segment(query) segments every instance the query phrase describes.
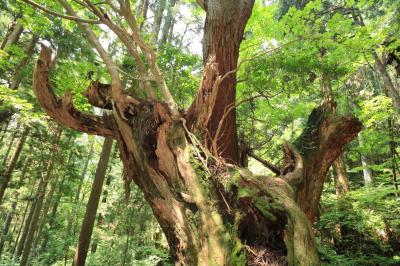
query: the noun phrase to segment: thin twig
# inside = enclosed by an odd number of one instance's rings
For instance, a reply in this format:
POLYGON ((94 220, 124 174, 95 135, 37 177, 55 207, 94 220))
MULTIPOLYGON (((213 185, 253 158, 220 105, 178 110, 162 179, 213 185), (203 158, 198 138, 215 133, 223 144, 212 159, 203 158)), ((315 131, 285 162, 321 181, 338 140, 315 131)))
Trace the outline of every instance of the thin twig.
POLYGON ((30 0, 21 0, 24 2, 36 8, 54 16, 66 19, 84 23, 93 24, 100 24, 103 23, 99 20, 84 19, 76 16, 65 15, 46 8, 30 0))

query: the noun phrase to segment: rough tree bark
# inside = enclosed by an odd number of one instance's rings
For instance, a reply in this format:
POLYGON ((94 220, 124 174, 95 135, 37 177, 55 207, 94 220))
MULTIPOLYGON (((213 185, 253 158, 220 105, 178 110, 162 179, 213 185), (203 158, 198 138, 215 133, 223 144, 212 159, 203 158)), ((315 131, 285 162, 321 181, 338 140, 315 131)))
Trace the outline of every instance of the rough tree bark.
POLYGON ((297 142, 298 147, 303 157, 305 166, 304 173, 305 175, 302 183, 300 184, 297 196, 297 201, 311 222, 313 222, 318 212, 318 205, 326 175, 329 168, 333 162, 343 151, 343 146, 351 140, 355 138, 357 134, 361 129, 361 124, 358 120, 351 116, 338 116, 331 113, 329 108, 323 105, 318 108, 313 110, 308 120, 307 127, 297 142))
POLYGON ((240 44, 242 40, 245 26, 251 14, 254 0, 247 1, 243 0, 232 1, 226 0, 219 1, 203 1, 203 7, 206 12, 206 19, 204 29, 203 61, 208 64, 205 72, 197 98, 188 111, 188 120, 190 129, 199 128, 203 128, 203 140, 215 155, 220 156, 229 162, 237 164, 239 162, 238 149, 238 140, 236 126, 236 111, 235 107, 236 95, 236 73, 238 61, 240 44))
MULTIPOLYGON (((186 115, 178 114, 173 105, 153 100, 131 100, 125 95, 121 95, 120 82, 115 66, 88 27, 80 24, 106 63, 113 80, 111 88, 114 103, 112 116, 100 117, 84 114, 74 108, 69 94, 61 101, 53 92, 49 82, 49 71, 51 63, 51 50, 43 45, 34 73, 34 91, 39 102, 50 115, 67 126, 88 133, 114 138, 117 142, 124 167, 127 191, 132 180, 142 190, 169 243, 172 258, 180 265, 245 265, 254 258, 255 250, 277 251, 278 255, 265 258, 272 263, 281 261, 284 256, 290 265, 319 265, 315 241, 310 223, 298 203, 311 218, 319 199, 327 170, 342 151, 342 147, 356 136, 361 126, 359 121, 352 117, 332 114, 325 104, 311 113, 306 129, 297 144, 302 156, 294 145, 285 145, 286 163, 279 177, 258 177, 234 163, 238 162, 235 104, 236 69, 240 43, 247 20, 250 16, 254 0, 198 1, 206 13, 204 58, 206 63, 203 78, 197 98, 186 115)), ((147 57, 151 59, 151 52, 142 43, 140 47, 147 57)), ((69 14, 75 14, 64 0, 60 0, 69 10, 69 14)), ((161 76, 157 76, 160 87, 165 89, 161 76)), ((129 44, 122 33, 118 31, 125 45, 129 44)), ((171 103, 169 93, 164 93, 166 102, 171 103)), ((152 64, 152 71, 157 74, 157 68, 152 64)), ((142 40, 133 35, 137 42, 142 40)))
POLYGON ((393 106, 399 115, 400 115, 400 94, 395 87, 385 65, 379 57, 377 53, 373 51, 373 55, 375 62, 376 68, 381 76, 385 87, 392 101, 393 106))
POLYGON ((106 138, 104 141, 102 150, 99 161, 97 167, 91 191, 87 205, 85 215, 82 224, 78 244, 75 255, 74 260, 74 266, 81 266, 85 265, 85 263, 93 230, 93 228, 99 203, 106 172, 113 142, 113 138, 106 138))

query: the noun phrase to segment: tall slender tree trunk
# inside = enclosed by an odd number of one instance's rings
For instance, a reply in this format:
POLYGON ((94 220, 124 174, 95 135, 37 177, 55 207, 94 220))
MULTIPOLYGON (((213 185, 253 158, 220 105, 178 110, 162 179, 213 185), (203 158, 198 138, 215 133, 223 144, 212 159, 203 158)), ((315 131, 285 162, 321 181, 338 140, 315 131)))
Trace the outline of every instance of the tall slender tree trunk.
POLYGON ((18 142, 15 150, 13 156, 12 156, 8 165, 3 175, 2 176, 0 186, 0 204, 1 204, 6 190, 11 179, 12 175, 17 163, 25 142, 30 130, 30 127, 26 126, 23 130, 20 138, 18 142))
POLYGON ((33 214, 26 239, 23 247, 22 258, 21 256, 20 266, 25 266, 27 265, 32 246, 34 235, 37 230, 39 219, 40 214, 42 210, 46 189, 51 175, 54 164, 54 157, 57 153, 60 139, 62 132, 62 128, 63 127, 59 126, 56 133, 55 141, 51 148, 50 157, 47 163, 46 171, 43 176, 37 190, 36 198, 36 202, 33 214))
MULTIPOLYGON (((105 174, 107 177, 105 181, 105 187, 103 193, 102 192, 103 196, 101 201, 104 205, 107 201, 107 199, 109 187, 111 183, 111 175, 109 174, 112 169, 112 167, 109 167, 107 173, 105 174)), ((97 227, 101 226, 104 222, 105 216, 101 211, 98 214, 97 223, 97 227)), ((93 241, 91 248, 91 253, 95 253, 97 250, 98 242, 98 238, 94 238, 93 241)), ((111 161, 110 165, 112 165, 114 156, 112 154, 111 156, 111 161)))
MULTIPOLYGON (((40 240, 42 235, 42 231, 48 220, 47 217, 48 212, 53 201, 54 192, 55 192, 57 188, 61 188, 63 186, 65 179, 65 175, 63 175, 61 183, 58 183, 59 175, 58 175, 52 180, 50 191, 48 192, 41 217, 41 221, 40 221, 38 229, 32 245, 32 248, 33 252, 37 252, 37 246, 40 240)), ((73 152, 71 151, 66 164, 68 169, 69 167, 73 152)), ((68 143, 69 143, 71 139, 71 135, 68 141, 68 143)), ((56 200, 56 201, 59 200, 58 196, 56 200)), ((61 192, 58 194, 61 195, 61 192)))
MULTIPOLYGON (((11 238, 9 242, 11 242, 9 244, 10 248, 9 249, 11 254, 13 254, 15 250, 14 248, 15 246, 13 243, 17 242, 20 234, 20 229, 22 228, 26 215, 28 208, 29 204, 28 202, 22 216, 21 222, 19 221, 20 217, 16 216, 17 219, 15 219, 14 224, 12 231, 12 235, 15 236, 16 234, 16 237, 11 238)), ((29 157, 24 163, 23 169, 22 169, 20 178, 19 179, 17 187, 22 187, 28 168, 28 166, 30 166, 31 159, 29 157)), ((34 188, 36 182, 34 182, 30 191, 29 199, 32 196, 34 188)))
MULTIPOLYGON (((372 51, 372 55, 375 61, 376 68, 378 72, 382 78, 385 88, 392 101, 393 105, 393 106, 399 115, 400 115, 400 94, 396 89, 392 80, 388 72, 385 64, 384 64, 379 56, 376 51, 372 51)), ((365 27, 365 24, 360 10, 356 9, 352 11, 353 19, 355 22, 361 26, 365 27)))
MULTIPOLYGON (((3 140, 6 135, 6 134, 8 130, 9 124, 10 126, 11 119, 7 119, 7 117, 5 121, 6 121, 6 122, 4 126, 4 128, 2 128, 2 130, 0 138, 0 144, 3 145, 3 140)), ((3 120, 1 117, 0 120, 0 124, 1 126, 3 120)))
POLYGON ((102 150, 100 156, 93 183, 89 199, 87 205, 85 215, 82 224, 81 230, 77 247, 74 259, 74 266, 81 266, 85 265, 85 261, 87 256, 88 251, 93 230, 93 228, 100 199, 102 188, 104 181, 113 142, 113 138, 106 138, 104 141, 102 150))
MULTIPOLYGON (((26 215, 28 212, 29 206, 31 203, 31 199, 35 190, 36 183, 37 179, 36 179, 32 182, 31 187, 28 199, 25 208, 24 213, 22 216, 21 222, 19 227, 17 235, 15 238, 13 246, 10 253, 14 256, 16 255, 15 253, 22 230, 24 227, 26 215)), ((32 217, 33 216, 29 214, 28 216, 32 217)), ((17 225, 18 224, 14 225, 17 226, 17 225)), ((32 213, 33 215, 33 212, 32 213)))
POLYGON ((13 25, 11 33, 8 35, 1 45, 0 49, 4 50, 7 49, 8 46, 13 45, 17 43, 23 31, 23 28, 21 24, 16 22, 15 23, 14 25, 13 25))
POLYGON ((16 199, 12 204, 11 210, 8 214, 5 221, 0 238, 0 259, 1 261, 1 257, 5 242, 6 242, 6 240, 13 217, 14 216, 17 204, 17 203, 16 199))
POLYGON ((27 233, 28 233, 30 223, 32 218, 35 205, 35 201, 34 201, 31 200, 34 193, 37 180, 36 178, 32 183, 30 193, 24 212, 21 222, 21 225, 16 236, 14 246, 13 244, 12 252, 13 256, 20 256, 22 253, 23 245, 25 241, 27 233), (26 215, 28 211, 28 208, 29 212, 28 217, 26 217, 26 215), (30 206, 32 201, 32 207, 29 209, 29 204, 30 206), (18 255, 18 250, 20 250, 20 252, 18 255), (21 235, 21 240, 20 238, 21 235))
MULTIPOLYGON (((363 168, 362 170, 363 174, 363 178, 365 186, 368 186, 372 184, 373 180, 373 175, 371 169, 369 168, 369 164, 370 165, 367 157, 362 152, 360 156, 362 166, 363 168)), ((362 148, 364 142, 362 134, 359 134, 358 139, 359 144, 362 148)))
POLYGON ((399 166, 396 159, 397 152, 396 150, 397 144, 396 146, 395 133, 393 127, 393 121, 390 117, 388 120, 388 128, 390 136, 389 146, 390 148, 391 160, 391 164, 393 180, 393 184, 397 192, 398 188, 399 190, 398 186, 397 173, 399 173, 400 175, 400 171, 399 166))
MULTIPOLYGON (((32 222, 33 215, 35 211, 36 203, 36 199, 33 200, 33 201, 27 217, 25 223, 24 223, 22 232, 21 237, 18 242, 18 244, 15 252, 15 256, 18 257, 22 255, 22 253, 27 236, 28 235, 30 226, 32 222)), ((39 182, 39 186, 41 185, 39 182)))
POLYGON ((128 252, 130 244, 131 236, 133 229, 132 225, 133 217, 133 211, 134 210, 130 209, 129 222, 127 230, 127 237, 124 249, 123 256, 122 266, 125 266, 126 264, 127 259, 128 255, 128 252))
MULTIPOLYGON (((53 206, 49 220, 49 230, 53 230, 55 219, 56 221, 56 216, 58 208, 59 207, 61 198, 63 194, 62 192, 62 188, 60 185, 58 195, 55 201, 54 202, 53 206)), ((49 234, 46 234, 44 238, 43 242, 40 248, 40 252, 42 253, 46 250, 49 239, 49 234)))
POLYGON ((163 13, 166 7, 166 1, 168 0, 160 0, 157 2, 157 6, 156 9, 154 13, 154 19, 152 33, 152 39, 154 44, 157 44, 159 37, 160 30, 163 18, 163 13))
POLYGON ((53 200, 54 193, 58 187, 63 185, 65 179, 65 175, 63 178, 60 184, 58 184, 58 182, 59 176, 57 175, 53 180, 50 190, 48 193, 41 216, 41 218, 36 235, 33 242, 32 247, 32 251, 35 252, 42 235, 42 231, 48 220, 47 217, 51 204, 53 200))
POLYGON ((371 185, 373 181, 373 177, 371 169, 369 168, 369 164, 365 155, 361 154, 361 162, 363 169, 363 176, 364 184, 367 186, 371 185))
MULTIPOLYGON (((396 160, 396 153, 397 155, 396 146, 395 135, 393 127, 393 121, 392 117, 388 117, 387 122, 388 128, 388 132, 390 137, 389 146, 391 158, 391 163, 393 182, 394 186, 396 190, 398 190, 397 177, 397 169, 400 174, 400 170, 396 160)), ((385 86, 384 93, 387 98, 390 94, 390 90, 388 86, 385 86)), ((398 109, 399 113, 400 116, 400 109, 398 109)), ((390 82, 391 80, 389 76, 390 82)), ((386 66, 385 69, 386 71, 386 66)))
POLYGON ((75 194, 74 202, 75 206, 79 201, 80 196, 82 187, 83 186, 83 182, 87 173, 89 163, 93 156, 94 151, 94 147, 95 139, 93 139, 90 144, 89 151, 83 167, 82 169, 81 176, 80 174, 81 178, 78 187, 75 194))
POLYGON ((333 163, 333 168, 335 179, 335 181, 336 195, 339 196, 343 195, 349 192, 349 183, 346 171, 343 155, 340 155, 333 163))
POLYGON ((32 160, 31 158, 27 158, 23 163, 23 168, 22 168, 20 177, 18 181, 18 187, 22 187, 23 184, 26 176, 26 174, 28 171, 28 169, 31 165, 32 160))
MULTIPOLYGON (((69 219, 66 230, 66 234, 67 236, 71 236, 71 235, 75 236, 75 224, 77 223, 78 209, 78 205, 80 197, 81 191, 85 177, 87 173, 89 163, 93 156, 94 150, 95 139, 93 138, 90 143, 89 145, 89 149, 88 154, 84 163, 80 177, 80 180, 76 191, 75 194, 73 202, 73 206, 75 206, 71 212, 71 219, 69 219)), ((68 261, 69 251, 69 246, 67 246, 66 249, 65 257, 65 261, 68 261)))
POLYGON ((136 11, 136 15, 139 19, 140 18, 139 30, 142 31, 143 29, 143 27, 147 19, 147 15, 149 6, 149 0, 139 0, 141 1, 137 1, 136 11))
POLYGON ((168 0, 167 7, 167 14, 165 18, 164 19, 164 23, 161 32, 161 36, 158 43, 158 47, 159 49, 166 43, 168 38, 170 34, 170 30, 172 26, 174 17, 176 12, 175 7, 177 0, 168 0))
POLYGON ((18 89, 19 86, 23 77, 23 71, 28 64, 33 54, 36 43, 37 45, 38 37, 34 34, 33 34, 29 43, 25 50, 25 55, 24 57, 18 65, 15 70, 13 76, 10 87, 12 89, 18 89))
POLYGON ((392 99, 392 103, 393 105, 399 116, 400 114, 400 94, 396 89, 388 72, 386 67, 381 60, 376 52, 374 50, 373 55, 375 62, 376 68, 381 76, 383 81, 384 85, 388 92, 388 96, 392 99))
POLYGON ((6 151, 3 158, 3 165, 6 165, 7 164, 7 160, 13 146, 15 138, 16 138, 18 132, 18 128, 16 128, 14 132, 12 134, 11 139, 9 143, 6 151))

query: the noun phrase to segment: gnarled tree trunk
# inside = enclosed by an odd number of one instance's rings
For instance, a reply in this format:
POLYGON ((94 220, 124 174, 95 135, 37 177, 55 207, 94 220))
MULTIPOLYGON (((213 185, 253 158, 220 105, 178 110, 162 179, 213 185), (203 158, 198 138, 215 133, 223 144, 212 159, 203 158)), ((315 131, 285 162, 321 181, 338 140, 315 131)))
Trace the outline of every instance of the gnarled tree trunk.
MULTIPOLYGON (((328 111, 327 106, 323 105, 312 112, 306 129, 297 144, 298 148, 289 144, 285 145, 286 165, 277 177, 258 177, 238 165, 239 160, 236 127, 235 100, 236 70, 240 43, 246 23, 251 13, 254 0, 236 0, 204 1, 198 0, 206 12, 204 59, 206 63, 203 78, 197 98, 186 115, 179 114, 174 107, 168 93, 164 93, 167 103, 154 100, 138 100, 126 95, 121 95, 120 84, 114 65, 107 56, 88 26, 80 24, 92 43, 107 62, 109 71, 113 78, 113 83, 110 87, 113 102, 109 102, 113 109, 112 115, 95 116, 83 113, 74 108, 70 93, 61 100, 53 92, 50 86, 48 74, 51 64, 51 50, 43 45, 34 75, 34 90, 38 100, 49 115, 67 126, 80 131, 112 138, 117 141, 124 168, 127 190, 132 180, 141 189, 155 216, 163 230, 169 244, 172 257, 180 265, 245 265, 252 260, 259 250, 275 251, 261 258, 271 263, 286 261, 291 265, 319 265, 315 240, 307 217, 302 210, 306 210, 309 219, 313 217, 322 189, 327 170, 342 151, 342 146, 355 137, 360 129, 360 122, 352 117, 339 116, 328 111)), ((104 99, 93 99, 92 95, 87 95, 92 104, 104 99)), ((64 0, 60 0, 69 10, 69 14, 75 14, 64 0)), ((143 52, 149 57, 153 54, 141 46, 143 52)), ((157 74, 158 69, 153 64, 152 71, 157 74)))
MULTIPOLYGON (((251 256, 247 258, 244 244, 281 252, 281 256, 286 254, 291 265, 318 265, 318 259, 311 227, 306 217, 296 203, 295 196, 299 183, 301 188, 307 185, 304 180, 308 181, 316 176, 303 175, 303 168, 317 171, 319 179, 341 151, 341 146, 353 138, 359 130, 359 122, 353 118, 326 114, 323 106, 315 110, 311 116, 300 146, 304 152, 306 144, 313 143, 324 150, 315 149, 305 156, 304 166, 295 148, 291 148, 289 155, 293 162, 280 177, 255 177, 245 169, 226 164, 222 159, 214 156, 196 138, 186 127, 185 119, 175 120, 165 104, 158 102, 144 102, 136 116, 127 121, 118 114, 114 113, 115 123, 110 123, 110 127, 98 130, 98 132, 113 132, 118 143, 127 181, 133 180, 143 192, 163 230, 168 240, 173 258, 183 265, 214 264, 219 265, 244 265, 251 256), (321 165, 315 165, 316 158, 325 158, 321 165)), ((48 84, 46 71, 42 67, 48 65, 43 55, 37 65, 35 76, 35 90, 40 101, 52 99, 48 97, 49 88, 42 86, 48 84)), ((76 119, 70 126, 82 126, 76 119)))

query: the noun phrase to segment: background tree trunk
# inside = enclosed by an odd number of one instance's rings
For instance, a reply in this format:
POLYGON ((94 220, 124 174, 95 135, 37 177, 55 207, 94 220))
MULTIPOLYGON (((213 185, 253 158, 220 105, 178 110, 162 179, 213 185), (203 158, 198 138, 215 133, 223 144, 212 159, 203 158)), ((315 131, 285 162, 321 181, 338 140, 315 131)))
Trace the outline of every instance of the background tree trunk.
POLYGON ((13 25, 11 33, 8 35, 1 45, 0 49, 4 50, 7 49, 8 46, 13 45, 17 43, 23 31, 23 28, 21 24, 17 22, 16 21, 14 25, 13 25))
POLYGON ((10 213, 8 213, 5 221, 3 227, 2 232, 0 238, 0 260, 1 258, 2 253, 7 236, 9 232, 9 228, 10 228, 13 217, 14 216, 17 204, 17 203, 16 199, 12 204, 11 210, 10 213))
POLYGON ((19 86, 23 77, 23 71, 28 64, 30 60, 32 57, 35 47, 36 43, 37 45, 38 38, 34 33, 25 51, 25 56, 21 61, 16 68, 14 72, 12 81, 10 87, 12 89, 18 89, 19 86))
POLYGON ((54 157, 58 150, 58 145, 61 137, 62 131, 62 127, 59 125, 56 134, 55 143, 51 146, 50 157, 47 163, 46 171, 42 178, 40 182, 37 190, 35 207, 33 213, 27 236, 23 248, 22 255, 20 263, 20 266, 26 266, 28 262, 31 251, 34 235, 37 230, 39 219, 40 213, 41 213, 46 190, 52 171, 54 164, 54 157))
POLYGON ((7 160, 10 152, 13 146, 13 144, 19 130, 19 128, 16 128, 14 132, 12 133, 10 142, 9 143, 6 151, 3 158, 3 165, 6 165, 7 164, 7 160))
POLYGON ((10 160, 10 162, 5 171, 2 177, 0 185, 0 205, 2 201, 6 190, 11 179, 12 175, 17 163, 25 142, 30 130, 30 127, 26 126, 23 130, 20 138, 18 142, 15 150, 13 155, 10 160))
MULTIPOLYGON (((369 167, 369 163, 367 158, 362 152, 360 156, 361 158, 361 162, 363 169, 362 168, 363 174, 364 185, 365 184, 367 186, 371 185, 373 181, 373 177, 371 169, 369 167)), ((362 134, 359 134, 358 137, 358 141, 360 146, 362 147, 363 145, 363 139, 362 134)))
POLYGON ((335 181, 336 195, 339 196, 346 194, 349 190, 349 183, 346 171, 346 167, 345 167, 343 155, 340 155, 333 163, 333 170, 335 177, 335 181))
MULTIPOLYGON (((7 121, 10 121, 12 116, 15 113, 11 110, 3 110, 1 111, 0 112, 0 125, 1 125, 7 121)), ((4 135, 4 133, 3 133, 0 139, 0 142, 2 142, 4 135)), ((1 100, 0 103, 1 105, 1 100)))
MULTIPOLYGON (((17 235, 15 244, 13 249, 14 249, 13 253, 15 258, 21 256, 23 249, 24 244, 27 236, 32 219, 36 204, 36 197, 32 202, 31 207, 29 211, 28 215, 25 220, 26 213, 29 207, 30 203, 34 190, 35 184, 34 184, 30 193, 29 200, 27 203, 25 211, 23 218, 21 222, 21 227, 17 235), (20 237, 21 234, 21 239, 20 237)), ((36 184, 36 179, 35 182, 36 184)))
POLYGON ((382 78, 384 85, 388 92, 388 94, 392 100, 392 102, 393 106, 399 115, 400 115, 400 95, 398 91, 396 89, 388 72, 385 65, 384 65, 376 52, 373 52, 373 56, 375 60, 376 67, 378 71, 382 78))
MULTIPOLYGON (((328 75, 323 74, 321 78, 321 88, 324 99, 323 104, 319 107, 313 110, 308 119, 306 128, 296 142, 298 148, 304 159, 304 170, 305 176, 302 183, 299 186, 297 197, 297 202, 306 214, 310 222, 313 223, 318 215, 318 206, 329 167, 333 164, 336 159, 342 154, 344 145, 356 136, 361 129, 362 123, 352 116, 342 117, 339 121, 336 109, 337 105, 333 98, 331 80, 328 75)), ((349 186, 344 184, 345 170, 343 160, 336 162, 336 167, 337 173, 342 175, 341 180, 342 186, 349 186)), ((341 188, 346 191, 346 187, 341 188)))
POLYGON ((10 125, 11 120, 9 117, 9 119, 2 117, 1 113, 0 116, 0 124, 1 126, 3 122, 6 122, 3 127, 2 130, 0 138, 0 144, 3 145, 3 141, 4 137, 5 137, 10 125))
MULTIPOLYGON (((71 215, 72 219, 69 219, 68 224, 66 230, 66 237, 71 236, 71 235, 75 236, 75 228, 77 223, 77 219, 76 218, 78 214, 77 209, 80 197, 81 191, 85 177, 87 173, 89 163, 93 156, 95 139, 93 138, 89 145, 90 145, 88 153, 80 176, 81 176, 74 198, 73 203, 74 208, 71 211, 71 215)), ((66 246, 65 261, 69 260, 68 259, 69 255, 69 247, 68 245, 66 246)))
POLYGON ((53 200, 54 193, 58 187, 62 186, 64 182, 65 178, 65 175, 63 178, 60 184, 58 184, 59 175, 58 177, 58 174, 53 180, 51 187, 46 198, 46 201, 41 215, 41 219, 39 223, 38 229, 32 245, 32 251, 35 252, 42 235, 42 231, 48 220, 47 218, 50 207, 53 200))
POLYGON ((155 44, 157 44, 159 37, 160 30, 162 22, 163 17, 163 13, 165 9, 167 0, 158 0, 160 1, 156 2, 157 4, 156 8, 154 12, 154 19, 152 33, 152 42, 155 44))
POLYGON ((81 266, 85 265, 85 262, 88 251, 93 229, 101 193, 106 171, 110 155, 113 142, 113 138, 106 138, 104 141, 102 150, 98 164, 89 199, 87 205, 85 215, 82 224, 81 230, 77 247, 74 259, 74 266, 81 266))
POLYGON ((164 19, 164 23, 161 31, 161 35, 160 39, 158 43, 158 49, 160 49, 167 41, 168 37, 170 33, 170 30, 173 26, 173 22, 175 14, 175 6, 177 2, 177 0, 168 0, 167 9, 167 14, 165 18, 164 19))

